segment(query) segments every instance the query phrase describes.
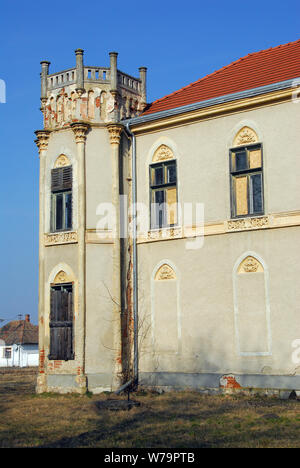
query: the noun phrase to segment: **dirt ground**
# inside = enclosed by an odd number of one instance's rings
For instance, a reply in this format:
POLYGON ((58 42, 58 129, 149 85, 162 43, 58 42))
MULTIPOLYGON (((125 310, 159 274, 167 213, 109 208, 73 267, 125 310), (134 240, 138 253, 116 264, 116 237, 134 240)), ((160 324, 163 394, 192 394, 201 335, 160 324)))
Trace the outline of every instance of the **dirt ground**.
POLYGON ((112 400, 126 400, 125 396, 117 397, 113 394, 92 395, 88 394, 83 396, 50 394, 36 395, 34 391, 36 376, 36 369, 4 371, 0 368, 0 447, 94 447, 117 448, 183 448, 214 447, 300 447, 300 401, 238 396, 211 396, 201 395, 195 392, 176 392, 161 394, 146 392, 138 392, 131 397, 140 404, 129 411, 124 409, 113 412, 112 400))

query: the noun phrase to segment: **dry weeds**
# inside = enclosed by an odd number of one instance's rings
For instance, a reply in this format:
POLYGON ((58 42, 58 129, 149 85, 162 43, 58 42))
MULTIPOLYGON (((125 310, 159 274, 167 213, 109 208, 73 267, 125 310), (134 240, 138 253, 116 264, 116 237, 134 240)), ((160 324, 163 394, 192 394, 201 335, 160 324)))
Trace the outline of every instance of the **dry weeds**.
POLYGON ((276 399, 239 396, 211 396, 201 395, 195 392, 182 392, 159 394, 139 392, 132 397, 142 404, 128 411, 124 410, 115 412, 97 407, 96 402, 119 398, 111 394, 77 396, 73 395, 35 395, 34 390, 36 376, 34 372, 15 371, 11 373, 0 373, 0 447, 74 447, 137 448, 141 447, 152 448, 240 447, 300 447, 300 401, 283 401, 276 399))

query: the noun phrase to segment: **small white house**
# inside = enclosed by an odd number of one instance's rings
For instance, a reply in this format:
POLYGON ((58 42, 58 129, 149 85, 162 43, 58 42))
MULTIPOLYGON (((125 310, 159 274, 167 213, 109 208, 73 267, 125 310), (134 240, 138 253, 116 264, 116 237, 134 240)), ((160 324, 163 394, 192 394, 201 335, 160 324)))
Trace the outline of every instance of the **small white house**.
POLYGON ((39 362, 38 339, 38 325, 33 325, 30 321, 30 315, 26 314, 25 320, 11 321, 0 329, 0 367, 17 367, 38 366, 39 362))

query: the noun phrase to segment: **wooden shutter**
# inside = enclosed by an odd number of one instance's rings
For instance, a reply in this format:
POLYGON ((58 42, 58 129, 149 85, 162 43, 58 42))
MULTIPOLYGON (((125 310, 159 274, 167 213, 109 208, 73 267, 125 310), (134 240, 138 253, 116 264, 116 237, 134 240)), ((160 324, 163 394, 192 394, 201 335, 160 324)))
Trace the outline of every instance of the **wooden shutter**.
POLYGON ((59 290, 57 287, 51 288, 51 301, 50 324, 50 352, 48 356, 50 360, 70 360, 74 359, 73 346, 73 298, 72 289, 69 285, 68 289, 62 285, 59 290))
POLYGON ((72 187, 72 166, 69 166, 65 167, 52 169, 51 174, 51 188, 52 192, 60 191, 73 188, 72 187))

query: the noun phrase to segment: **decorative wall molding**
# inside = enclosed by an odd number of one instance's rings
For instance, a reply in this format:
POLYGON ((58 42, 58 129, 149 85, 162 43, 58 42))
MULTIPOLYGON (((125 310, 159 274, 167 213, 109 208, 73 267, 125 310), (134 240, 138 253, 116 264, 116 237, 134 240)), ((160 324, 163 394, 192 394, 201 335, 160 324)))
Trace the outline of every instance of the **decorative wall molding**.
POLYGON ((227 222, 227 227, 228 231, 256 229, 259 228, 268 227, 270 223, 268 215, 263 217, 251 217, 234 220, 231 220, 227 222))
POLYGON ((48 143, 50 135, 51 132, 48 130, 39 130, 35 131, 37 138, 35 141, 35 142, 37 145, 40 154, 41 151, 46 151, 48 148, 48 143))
POLYGON ((120 141, 120 139, 123 128, 121 125, 111 124, 112 125, 108 125, 107 128, 109 133, 110 141, 111 145, 119 145, 120 141))
POLYGON ((256 132, 252 129, 250 127, 244 126, 238 133, 235 138, 234 141, 234 146, 238 146, 256 143, 257 142, 259 141, 256 132))
POLYGON ((44 236, 44 240, 45 246, 59 245, 64 244, 73 244, 78 242, 77 232, 61 232, 63 233, 45 234, 44 236))
MULTIPOLYGON (((300 226, 300 211, 295 212, 285 213, 280 213, 258 217, 250 217, 223 221, 204 223, 204 236, 217 235, 254 230, 282 228, 296 226, 300 226)), ((198 237, 203 235, 203 226, 179 226, 177 227, 160 229, 150 230, 145 235, 144 233, 138 234, 137 243, 139 244, 180 239, 188 239, 198 237)))
POLYGON ((171 280, 176 279, 176 275, 174 270, 167 264, 163 264, 159 269, 156 274, 155 276, 155 280, 159 281, 166 280, 171 280))
POLYGON ((69 159, 65 154, 61 154, 56 160, 54 166, 54 168, 59 168, 71 165, 71 163, 69 159))
POLYGON ((164 161, 172 159, 174 159, 174 155, 171 149, 166 145, 163 144, 158 147, 153 156, 152 162, 157 162, 164 161))
POLYGON ((68 275, 64 270, 61 270, 56 276, 53 283, 56 284, 64 283, 68 283, 73 281, 73 278, 68 275))
POLYGON ((85 143, 86 139, 86 135, 90 127, 90 125, 84 122, 80 122, 76 123, 72 123, 70 126, 72 129, 74 133, 75 137, 75 142, 78 143, 85 143))
POLYGON ((252 256, 247 256, 240 265, 238 269, 238 274, 249 273, 255 273, 261 272, 265 271, 262 265, 256 258, 252 256))
POLYGON ((90 229, 86 231, 86 243, 89 244, 112 244, 114 243, 113 232, 110 230, 104 230, 90 229))
MULTIPOLYGON (((267 264, 259 254, 253 251, 246 251, 236 261, 232 272, 233 286, 234 318, 237 355, 242 356, 272 356, 272 342, 271 319, 269 283, 269 270, 267 264), (246 350, 247 348, 241 339, 240 321, 243 317, 243 313, 239 303, 243 296, 238 293, 242 283, 239 281, 242 280, 249 281, 248 286, 257 287, 257 283, 250 283, 255 279, 252 275, 258 273, 263 273, 258 280, 263 282, 264 288, 264 306, 265 314, 262 319, 266 328, 266 334, 262 333, 265 339, 265 350, 258 349, 246 350), (241 273, 250 276, 240 277, 241 273)), ((247 329, 247 335, 257 336, 257 329, 254 333, 247 329)), ((256 322, 254 320, 253 324, 255 329, 256 322)), ((255 311, 255 303, 252 304, 255 311)), ((245 328, 244 330, 244 338, 245 336, 245 328)), ((255 296, 257 292, 255 289, 255 296)))

